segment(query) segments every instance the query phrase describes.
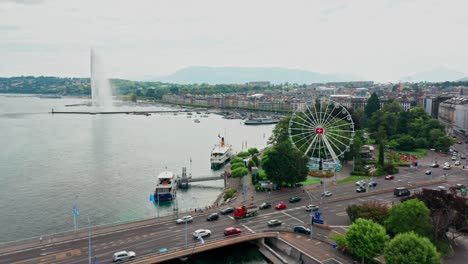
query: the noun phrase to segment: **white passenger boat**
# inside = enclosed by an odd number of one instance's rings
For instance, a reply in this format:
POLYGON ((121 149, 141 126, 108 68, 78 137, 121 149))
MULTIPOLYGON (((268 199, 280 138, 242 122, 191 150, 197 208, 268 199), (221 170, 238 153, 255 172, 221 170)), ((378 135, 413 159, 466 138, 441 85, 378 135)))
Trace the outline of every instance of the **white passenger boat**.
POLYGON ((220 142, 214 146, 214 147, 211 152, 210 163, 211 161, 211 168, 215 169, 219 168, 232 158, 233 154, 232 149, 232 147, 225 144, 224 137, 222 137, 220 142))
POLYGON ((158 182, 155 189, 154 198, 155 201, 169 201, 175 198, 176 184, 176 177, 174 173, 170 171, 164 171, 159 174, 157 178, 158 182))

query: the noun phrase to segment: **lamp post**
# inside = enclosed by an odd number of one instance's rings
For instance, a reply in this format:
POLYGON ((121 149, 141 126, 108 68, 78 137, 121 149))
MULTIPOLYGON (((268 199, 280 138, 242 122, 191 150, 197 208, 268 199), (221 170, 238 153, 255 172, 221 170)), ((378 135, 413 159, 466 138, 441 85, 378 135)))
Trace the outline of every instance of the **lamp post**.
POLYGON ((88 224, 88 244, 89 244, 88 248, 88 252, 89 262, 87 263, 91 264, 91 248, 92 250, 91 245, 91 227, 90 222, 89 215, 87 216, 88 224))
MULTIPOLYGON (((310 239, 314 238, 313 237, 313 213, 312 208, 310 213, 311 219, 310 224, 311 226, 310 239)), ((309 198, 311 202, 311 204, 313 204, 313 200, 311 194, 307 191, 308 190, 304 188, 303 191, 304 189, 309 198)))

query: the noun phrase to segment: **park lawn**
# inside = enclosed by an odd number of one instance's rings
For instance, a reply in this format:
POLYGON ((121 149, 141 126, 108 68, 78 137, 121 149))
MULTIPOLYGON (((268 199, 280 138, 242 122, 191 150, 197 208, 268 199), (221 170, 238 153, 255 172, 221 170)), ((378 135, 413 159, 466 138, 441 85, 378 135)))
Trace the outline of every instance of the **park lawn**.
POLYGON ((306 181, 301 182, 301 184, 306 185, 316 184, 320 183, 320 179, 318 178, 309 178, 311 179, 307 179, 306 181))
POLYGON ((350 176, 346 178, 338 181, 338 184, 342 184, 350 182, 355 182, 361 180, 363 180, 371 178, 370 176, 350 176))
POLYGON ((412 151, 410 151, 396 150, 395 152, 406 154, 415 155, 423 156, 427 154, 427 150, 425 149, 416 149, 412 151))

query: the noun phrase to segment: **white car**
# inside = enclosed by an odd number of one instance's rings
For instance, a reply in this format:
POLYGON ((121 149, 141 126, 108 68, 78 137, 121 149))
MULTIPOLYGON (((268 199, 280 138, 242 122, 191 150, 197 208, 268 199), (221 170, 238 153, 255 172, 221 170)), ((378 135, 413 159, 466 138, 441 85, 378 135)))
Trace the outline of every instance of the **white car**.
POLYGON ((445 162, 444 165, 445 166, 450 166, 450 163, 449 162, 445 162))
POLYGON ((115 262, 127 260, 135 258, 136 255, 135 252, 131 251, 122 251, 114 253, 113 258, 113 262, 115 262))
POLYGON ((192 216, 188 215, 189 216, 184 216, 176 220, 176 223, 179 224, 185 223, 188 222, 192 222, 193 220, 192 216))
POLYGON ((355 183, 357 187, 358 186, 361 186, 366 184, 366 181, 364 180, 360 180, 355 183))
POLYGON ((205 237, 211 235, 211 231, 207 229, 199 229, 193 232, 193 236, 196 238, 201 237, 205 237))
POLYGON ((451 160, 454 161, 458 160, 457 159, 457 156, 452 156, 451 160))
POLYGON ((456 166, 459 166, 461 164, 460 161, 459 162, 458 160, 454 162, 455 167, 456 166))
POLYGON ((332 192, 330 191, 326 191, 322 193, 321 196, 328 197, 332 196, 332 192))
POLYGON ((444 166, 443 169, 445 170, 449 170, 452 168, 449 166, 444 166))
POLYGON ((316 205, 311 204, 306 206, 305 205, 305 210, 308 211, 318 211, 319 209, 320 208, 316 205))

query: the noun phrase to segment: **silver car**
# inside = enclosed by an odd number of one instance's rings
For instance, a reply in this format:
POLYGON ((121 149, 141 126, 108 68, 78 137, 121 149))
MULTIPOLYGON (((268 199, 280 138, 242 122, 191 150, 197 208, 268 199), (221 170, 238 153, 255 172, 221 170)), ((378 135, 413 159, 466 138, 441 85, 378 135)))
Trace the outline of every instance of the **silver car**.
POLYGON ((192 216, 188 215, 189 216, 184 216, 176 220, 176 223, 179 224, 186 223, 194 221, 193 220, 192 216))
POLYGON ((115 262, 127 260, 132 259, 136 256, 135 252, 131 251, 121 251, 113 254, 113 262, 115 262))

